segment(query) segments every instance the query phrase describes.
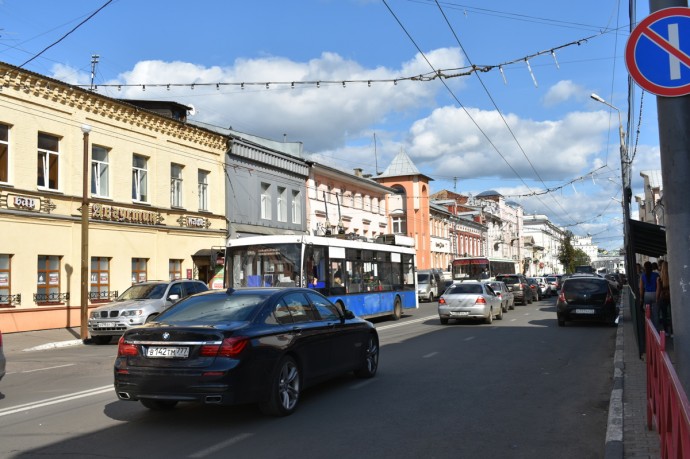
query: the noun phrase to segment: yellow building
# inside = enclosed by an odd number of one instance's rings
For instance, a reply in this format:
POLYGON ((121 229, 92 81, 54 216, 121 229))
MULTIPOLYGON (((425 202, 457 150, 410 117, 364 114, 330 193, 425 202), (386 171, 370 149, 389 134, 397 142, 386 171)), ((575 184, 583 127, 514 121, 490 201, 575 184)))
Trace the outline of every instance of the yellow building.
POLYGON ((0 330, 5 333, 80 325, 82 268, 88 264, 89 308, 108 301, 135 282, 149 279, 193 278, 209 281, 215 270, 214 247, 224 247, 228 228, 225 214, 223 161, 227 146, 223 135, 186 123, 186 107, 181 105, 116 100, 0 62, 0 330), (88 224, 82 225, 82 200, 88 204, 88 224), (82 247, 87 247, 88 257, 82 260, 82 247))

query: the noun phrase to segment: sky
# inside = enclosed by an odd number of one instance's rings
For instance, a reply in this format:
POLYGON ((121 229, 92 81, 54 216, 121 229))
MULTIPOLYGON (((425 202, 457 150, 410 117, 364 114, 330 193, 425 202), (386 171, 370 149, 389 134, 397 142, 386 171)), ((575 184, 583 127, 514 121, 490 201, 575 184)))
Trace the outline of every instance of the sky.
MULTIPOLYGON (((628 104, 628 74, 623 56, 630 29, 628 3, 615 0, 581 0, 577 2, 486 0, 196 0, 0 0, 0 61, 118 98, 168 100, 194 107, 191 119, 270 139, 303 143, 304 157, 349 172, 361 167, 366 175, 384 171, 396 154, 403 150, 423 174, 431 178, 431 192, 446 190, 472 195, 492 189, 524 207, 525 214, 539 214, 579 236, 589 235, 600 248, 617 251, 623 242, 619 113, 623 123, 626 147, 633 158, 631 173, 633 195, 643 194, 641 171, 661 169, 655 97, 634 85, 632 103, 628 104), (590 98, 595 92, 615 109, 590 98)), ((649 14, 648 3, 640 2, 636 16, 638 22, 649 14)), ((632 216, 637 216, 637 205, 632 201, 632 216)))

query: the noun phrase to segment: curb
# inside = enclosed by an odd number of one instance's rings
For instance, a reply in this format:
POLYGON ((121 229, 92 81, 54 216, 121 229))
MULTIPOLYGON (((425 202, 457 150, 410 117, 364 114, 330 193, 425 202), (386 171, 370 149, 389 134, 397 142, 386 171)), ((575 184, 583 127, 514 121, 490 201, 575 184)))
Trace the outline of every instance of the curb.
POLYGON ((50 349, 66 347, 74 346, 84 344, 82 340, 78 339, 76 340, 72 340, 56 342, 49 343, 29 348, 21 350, 23 352, 29 352, 50 349))
POLYGON ((623 444, 623 402, 624 380, 624 327, 621 314, 618 325, 614 358, 614 371, 613 388, 611 394, 609 406, 604 459, 620 459, 624 457, 623 444))

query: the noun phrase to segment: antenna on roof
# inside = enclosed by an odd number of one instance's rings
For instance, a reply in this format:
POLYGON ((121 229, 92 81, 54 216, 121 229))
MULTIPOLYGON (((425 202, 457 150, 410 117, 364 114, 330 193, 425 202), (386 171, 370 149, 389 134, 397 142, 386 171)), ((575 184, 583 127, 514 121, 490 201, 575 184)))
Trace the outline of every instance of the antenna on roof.
POLYGON ((374 141, 374 147, 375 161, 375 165, 376 175, 380 175, 382 172, 379 171, 378 166, 377 153, 377 149, 376 134, 374 131, 373 135, 374 141))
POLYGON ((91 79, 90 90, 93 91, 95 90, 94 81, 95 77, 96 65, 99 61, 100 56, 96 54, 92 54, 91 59, 91 79))

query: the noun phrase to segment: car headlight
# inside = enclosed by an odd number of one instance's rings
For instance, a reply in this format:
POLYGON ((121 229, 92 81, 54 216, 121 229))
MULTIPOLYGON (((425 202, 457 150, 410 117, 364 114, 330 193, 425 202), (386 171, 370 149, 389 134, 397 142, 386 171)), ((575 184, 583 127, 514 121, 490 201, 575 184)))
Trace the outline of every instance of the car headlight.
POLYGON ((140 309, 136 310, 125 310, 121 312, 120 316, 126 317, 141 316, 143 313, 144 312, 140 309))

